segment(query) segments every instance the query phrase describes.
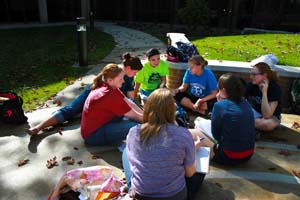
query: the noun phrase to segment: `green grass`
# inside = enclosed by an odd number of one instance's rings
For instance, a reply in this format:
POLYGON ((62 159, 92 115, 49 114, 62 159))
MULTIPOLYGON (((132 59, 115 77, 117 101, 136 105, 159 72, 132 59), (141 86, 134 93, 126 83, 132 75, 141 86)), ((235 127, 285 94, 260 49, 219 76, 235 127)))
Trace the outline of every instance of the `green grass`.
MULTIPOLYGON (((0 84, 0 90, 12 90, 18 93, 23 98, 24 102, 23 108, 27 111, 34 109, 78 78, 87 72, 89 68, 79 68, 72 67, 78 60, 76 26, 64 26, 62 27, 33 28, 25 29, 20 29, 0 30, 0 84)), ((115 44, 112 36, 95 29, 96 30, 88 30, 88 60, 89 64, 96 64, 112 50, 115 44)))
MULTIPOLYGON (((188 37, 191 42, 195 44, 201 55, 208 59, 221 60, 244 61, 248 62, 260 56, 270 53, 272 53, 278 57, 280 65, 286 65, 300 67, 300 34, 251 34, 247 35, 221 36, 212 36, 208 37, 200 36, 194 36, 188 37)), ((167 39, 165 34, 160 34, 154 33, 153 35, 162 41, 167 45, 167 39)))
POLYGON ((195 44, 201 55, 205 56, 206 59, 228 60, 237 61, 250 61, 258 57, 266 54, 271 53, 277 56, 281 65, 300 66, 300 34, 252 34, 250 35, 220 36, 209 37, 199 38, 189 38, 195 44))

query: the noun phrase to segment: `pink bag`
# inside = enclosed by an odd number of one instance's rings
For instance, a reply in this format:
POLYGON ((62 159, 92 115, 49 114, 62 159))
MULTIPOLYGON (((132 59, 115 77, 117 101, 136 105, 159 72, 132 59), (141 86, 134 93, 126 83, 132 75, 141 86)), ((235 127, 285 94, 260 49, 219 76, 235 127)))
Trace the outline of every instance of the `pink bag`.
POLYGON ((113 169, 107 166, 95 166, 91 167, 83 168, 71 170, 65 173, 62 177, 49 196, 47 200, 58 200, 61 194, 71 190, 78 192, 80 192, 83 197, 87 197, 92 200, 98 200, 102 199, 108 195, 111 197, 115 196, 121 193, 121 189, 124 185, 118 178, 113 175, 113 169))

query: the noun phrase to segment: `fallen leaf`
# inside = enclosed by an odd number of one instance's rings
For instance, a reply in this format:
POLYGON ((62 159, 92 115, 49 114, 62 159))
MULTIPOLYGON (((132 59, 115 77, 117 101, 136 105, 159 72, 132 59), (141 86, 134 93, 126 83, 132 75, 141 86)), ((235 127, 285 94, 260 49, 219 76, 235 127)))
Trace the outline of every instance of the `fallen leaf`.
POLYGON ((78 161, 77 163, 78 165, 82 165, 83 163, 83 161, 78 161))
POLYGON ((288 150, 282 150, 278 152, 278 154, 286 156, 289 156, 293 154, 288 150))
POLYGON ((294 121, 291 127, 291 128, 295 129, 299 129, 300 128, 300 124, 298 122, 294 121))
POLYGON ((18 167, 20 167, 28 163, 29 161, 29 159, 22 159, 24 160, 19 160, 18 165, 18 167))
POLYGON ((292 170, 293 175, 299 178, 300 178, 300 172, 295 172, 297 171, 292 170))
POLYGON ((54 100, 53 103, 54 104, 58 105, 56 106, 61 106, 62 104, 63 103, 59 100, 54 100))
POLYGON ((62 158, 62 161, 66 161, 72 158, 71 156, 66 156, 62 158))
POLYGON ((61 135, 63 135, 62 130, 64 129, 62 127, 58 127, 57 130, 57 132, 61 135))
POLYGON ((92 158, 93 160, 101 158, 101 157, 96 155, 92 155, 92 158))
POLYGON ((46 165, 48 169, 50 169, 56 166, 58 166, 58 162, 56 160, 56 156, 55 156, 51 159, 47 160, 47 164, 46 165))
POLYGON ((223 188, 223 186, 219 183, 217 182, 215 183, 218 187, 223 188))

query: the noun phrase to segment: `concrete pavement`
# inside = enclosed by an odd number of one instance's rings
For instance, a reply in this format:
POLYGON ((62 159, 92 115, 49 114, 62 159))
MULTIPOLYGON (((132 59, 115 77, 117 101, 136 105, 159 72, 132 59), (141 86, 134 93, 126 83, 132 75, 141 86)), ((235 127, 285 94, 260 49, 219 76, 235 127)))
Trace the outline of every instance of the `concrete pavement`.
MULTIPOLYGON (((52 112, 67 104, 83 91, 82 83, 91 83, 93 79, 100 71, 103 66, 108 63, 120 63, 120 57, 123 53, 128 51, 133 53, 143 59, 145 53, 149 48, 154 47, 161 49, 165 48, 164 44, 159 40, 143 32, 117 26, 111 23, 96 23, 95 27, 104 31, 112 35, 116 41, 117 45, 109 55, 103 59, 99 65, 92 67, 86 76, 59 92, 55 98, 62 102, 61 106, 54 105, 52 100, 47 102, 45 108, 37 110, 31 113, 25 113, 28 117, 28 124, 17 126, 13 126, 1 124, 0 130, 1 134, 0 141, 0 149, 1 153, 0 158, 0 199, 24 199, 46 199, 50 192, 64 172, 76 168, 96 165, 104 161, 100 159, 92 159, 93 154, 101 158, 117 167, 121 168, 120 155, 116 147, 94 147, 85 145, 80 133, 80 119, 75 120, 63 127, 62 135, 58 134, 56 128, 49 131, 45 131, 35 138, 30 138, 22 129, 36 124, 50 116, 52 112), (60 165, 51 169, 47 169, 46 164, 48 160, 56 156, 59 164, 60 165), (68 165, 60 159, 66 156, 72 156, 75 160, 75 165, 68 165), (29 159, 28 164, 18 168, 18 161, 22 159, 29 159), (82 166, 76 163, 82 161, 82 166)), ((116 172, 119 176, 123 175, 119 169, 115 168, 116 172)))
MULTIPOLYGON (((63 126, 62 135, 58 133, 57 128, 44 132, 35 138, 30 138, 22 129, 33 125, 50 116, 52 112, 60 108, 51 101, 47 101, 48 107, 25 114, 29 117, 28 124, 20 126, 12 126, 1 124, 0 130, 1 134, 0 141, 0 199, 26 200, 31 199, 46 199, 50 192, 64 172, 79 167, 85 167, 104 163, 104 161, 114 166, 115 172, 119 177, 123 177, 120 154, 115 146, 103 147, 88 146, 84 144, 80 134, 80 118, 76 119, 63 126), (46 161, 54 157, 56 155, 59 166, 47 170, 46 161), (72 156, 75 160, 75 165, 68 165, 60 159, 66 156, 72 156), (29 163, 21 167, 17 165, 20 159, 29 159, 29 163), (82 160, 81 166, 77 163, 82 160)), ((207 176, 202 187, 199 192, 198 199, 300 199, 300 193, 299 178, 293 172, 299 173, 300 151, 295 147, 300 144, 300 135, 299 130, 289 129, 294 121, 300 122, 300 117, 295 115, 284 115, 281 127, 268 136, 263 136, 262 140, 258 142, 255 155, 249 163, 235 168, 229 168, 212 164, 210 172, 207 176)), ((120 63, 120 55, 128 50, 143 59, 146 50, 153 47, 165 50, 165 46, 162 42, 146 33, 118 26, 112 23, 95 23, 96 27, 112 35, 117 43, 115 48, 99 65, 95 66, 83 77, 57 94, 56 99, 62 100, 62 107, 68 103, 82 92, 82 83, 91 83, 95 76, 105 64, 111 62, 120 63)))

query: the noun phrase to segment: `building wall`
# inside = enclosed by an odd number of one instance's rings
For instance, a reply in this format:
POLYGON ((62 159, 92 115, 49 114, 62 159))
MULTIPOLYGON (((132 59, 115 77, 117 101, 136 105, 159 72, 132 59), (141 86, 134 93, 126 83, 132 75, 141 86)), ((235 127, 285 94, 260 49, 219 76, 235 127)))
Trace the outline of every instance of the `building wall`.
POLYGON ((0 0, 0 23, 24 22, 39 21, 38 0, 0 0))
MULTIPOLYGON (((225 0, 221 1, 217 0, 208 0, 208 4, 210 8, 210 26, 216 27, 235 28, 240 29, 247 27, 270 29, 279 29, 291 31, 300 31, 300 0, 225 0)), ((111 21, 118 20, 143 22, 164 23, 168 23, 172 24, 178 22, 176 11, 185 5, 185 0, 111 0, 107 1, 97 0, 47 0, 48 14, 48 22, 70 21, 74 20, 81 15, 81 6, 83 2, 90 6, 90 1, 93 1, 94 8, 95 12, 94 16, 96 20, 107 20, 111 21)), ((0 0, 0 23, 31 22, 40 22, 38 0, 0 0)))

